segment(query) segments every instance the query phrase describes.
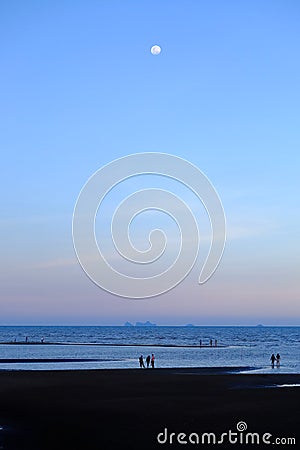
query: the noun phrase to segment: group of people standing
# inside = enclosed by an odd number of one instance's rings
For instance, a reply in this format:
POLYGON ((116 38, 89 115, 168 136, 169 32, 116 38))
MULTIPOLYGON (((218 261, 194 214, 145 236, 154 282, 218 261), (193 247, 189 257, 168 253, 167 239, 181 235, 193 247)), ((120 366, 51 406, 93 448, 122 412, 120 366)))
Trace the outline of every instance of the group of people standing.
MULTIPOLYGON (((146 367, 149 368, 151 362, 151 368, 154 368, 155 366, 155 357, 153 353, 152 352, 151 358, 150 355, 148 355, 145 360, 146 362, 146 367)), ((139 358, 140 369, 141 368, 145 368, 144 359, 143 355, 142 354, 139 358)))
MULTIPOLYGON (((202 339, 200 339, 199 343, 200 347, 207 347, 207 345, 203 344, 202 339)), ((210 339, 209 344, 210 348, 211 347, 213 346, 213 341, 214 340, 210 339)), ((214 345, 216 347, 218 346, 218 342, 216 338, 214 341, 214 345)))
POLYGON ((273 353, 271 356, 271 359, 270 357, 272 367, 274 368, 275 361, 276 361, 276 365, 279 366, 280 364, 280 360, 281 358, 279 353, 277 353, 276 357, 273 353))

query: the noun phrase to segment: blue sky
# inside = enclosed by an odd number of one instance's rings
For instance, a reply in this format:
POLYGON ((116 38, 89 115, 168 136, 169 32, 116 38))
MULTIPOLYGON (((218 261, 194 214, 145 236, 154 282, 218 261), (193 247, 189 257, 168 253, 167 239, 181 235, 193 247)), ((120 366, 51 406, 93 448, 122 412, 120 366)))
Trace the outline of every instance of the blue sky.
MULTIPOLYGON (((300 35, 299 26, 300 6, 297 1, 114 1, 12 1, 2 2, 0 7, 1 83, 0 120, 1 170, 1 305, 0 324, 121 324, 126 321, 149 320, 162 324, 271 324, 299 325, 299 218, 300 66, 299 53, 300 35), (207 175, 218 191, 226 213, 228 241, 221 265, 209 282, 202 286, 197 284, 203 253, 185 281, 175 289, 157 298, 138 301, 118 298, 98 288, 87 278, 77 262, 72 243, 71 224, 74 204, 82 186, 97 169, 115 159, 129 154, 149 151, 170 153, 189 160, 207 175), (155 44, 163 47, 160 56, 151 56, 150 47, 155 44)), ((99 220, 108 225, 108 212, 122 193, 117 192, 99 220)), ((137 233, 142 233, 145 225, 141 219, 137 233)))

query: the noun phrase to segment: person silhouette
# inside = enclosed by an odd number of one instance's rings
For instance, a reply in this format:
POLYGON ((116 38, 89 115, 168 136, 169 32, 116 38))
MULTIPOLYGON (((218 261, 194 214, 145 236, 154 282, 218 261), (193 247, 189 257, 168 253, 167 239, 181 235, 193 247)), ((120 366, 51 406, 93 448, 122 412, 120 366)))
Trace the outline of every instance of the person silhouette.
POLYGON ((279 366, 280 364, 280 360, 281 358, 279 353, 277 353, 276 358, 276 365, 279 366))
POLYGON ((143 356, 142 354, 139 358, 140 369, 141 368, 145 368, 143 357, 143 356))
POLYGON ((150 365, 150 363, 151 358, 149 354, 146 358, 146 365, 148 369, 150 365))
POLYGON ((270 359, 271 361, 272 368, 274 368, 274 363, 276 359, 275 355, 273 354, 272 354, 270 359))
POLYGON ((151 359, 151 367, 154 368, 155 361, 155 357, 154 354, 152 354, 151 359))

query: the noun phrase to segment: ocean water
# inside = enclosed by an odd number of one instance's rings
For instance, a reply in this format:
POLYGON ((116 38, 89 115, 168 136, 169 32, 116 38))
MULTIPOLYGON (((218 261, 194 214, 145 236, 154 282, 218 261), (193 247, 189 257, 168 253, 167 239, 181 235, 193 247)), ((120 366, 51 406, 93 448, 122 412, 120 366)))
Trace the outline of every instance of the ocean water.
POLYGON ((138 356, 154 353, 156 358, 156 367, 240 367, 249 372, 256 373, 300 373, 300 327, 168 327, 80 326, 35 326, 31 327, 15 326, 1 326, 0 331, 0 370, 58 370, 120 368, 138 368, 138 356), (272 368, 270 364, 270 356, 279 352, 281 356, 281 364, 272 368), (203 344, 200 349, 200 338, 203 344), (212 339, 213 346, 209 346, 212 339), (43 337, 44 343, 40 343, 43 337), (213 344, 217 341, 217 347, 213 344))

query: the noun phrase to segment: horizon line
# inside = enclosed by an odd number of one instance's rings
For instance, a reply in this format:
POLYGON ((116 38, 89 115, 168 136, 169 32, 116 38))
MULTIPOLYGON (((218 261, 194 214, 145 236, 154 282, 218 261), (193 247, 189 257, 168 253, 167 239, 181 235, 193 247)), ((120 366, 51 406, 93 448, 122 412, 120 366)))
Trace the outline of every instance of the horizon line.
MULTIPOLYGON (((197 327, 249 327, 260 328, 283 327, 300 327, 300 325, 287 325, 273 324, 265 325, 260 323, 253 325, 246 324, 216 325, 201 325, 189 323, 180 325, 172 324, 156 324, 154 323, 150 325, 137 325, 132 323, 131 325, 121 324, 42 324, 44 323, 36 324, 29 324, 0 324, 0 327, 62 327, 107 327, 142 328, 175 327, 186 327, 190 328, 197 327)), ((139 321, 135 323, 147 323, 145 322, 139 322, 139 321)))

